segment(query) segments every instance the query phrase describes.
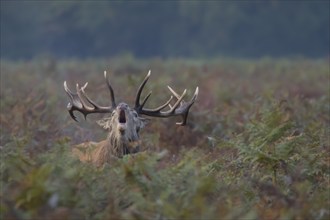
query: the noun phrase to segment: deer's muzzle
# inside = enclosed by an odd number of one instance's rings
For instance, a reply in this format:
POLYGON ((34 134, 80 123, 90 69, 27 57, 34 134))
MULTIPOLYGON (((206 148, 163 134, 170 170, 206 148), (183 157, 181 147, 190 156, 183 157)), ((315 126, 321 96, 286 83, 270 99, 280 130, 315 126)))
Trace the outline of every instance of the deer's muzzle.
POLYGON ((127 129, 127 114, 126 116, 127 112, 126 113, 127 109, 127 105, 125 103, 121 103, 117 106, 118 120, 118 128, 120 132, 122 135, 125 134, 125 130, 127 129))
POLYGON ((120 111, 119 114, 119 118, 118 121, 119 119, 119 123, 123 124, 126 123, 126 115, 125 110, 121 109, 118 111, 120 111))

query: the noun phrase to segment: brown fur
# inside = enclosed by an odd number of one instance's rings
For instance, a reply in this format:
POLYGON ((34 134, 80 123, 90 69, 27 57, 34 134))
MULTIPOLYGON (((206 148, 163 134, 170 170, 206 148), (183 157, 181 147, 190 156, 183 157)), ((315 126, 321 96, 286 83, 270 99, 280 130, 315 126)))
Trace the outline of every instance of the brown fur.
MULTIPOLYGON (((92 163, 96 165, 96 166, 100 166, 104 164, 105 163, 112 163, 110 162, 118 158, 117 157, 113 155, 113 149, 110 144, 108 140, 107 139, 99 142, 85 142, 78 145, 75 145, 72 150, 72 153, 79 158, 80 161, 85 162, 92 163)), ((130 141, 129 146, 125 146, 128 148, 129 153, 136 153, 139 151, 140 141, 135 141, 137 142, 131 142, 130 141)))
POLYGON ((121 157, 126 154, 137 153, 139 150, 140 143, 139 136, 139 130, 144 127, 145 119, 138 116, 134 110, 128 107, 125 103, 121 103, 112 113, 111 117, 103 119, 97 122, 100 126, 109 131, 107 139, 99 142, 88 142, 82 143, 73 147, 73 154, 79 157, 80 160, 84 162, 90 162, 98 166, 100 166, 105 163, 110 163, 115 158, 121 157), (119 117, 120 111, 125 111, 126 123, 119 123, 119 117))

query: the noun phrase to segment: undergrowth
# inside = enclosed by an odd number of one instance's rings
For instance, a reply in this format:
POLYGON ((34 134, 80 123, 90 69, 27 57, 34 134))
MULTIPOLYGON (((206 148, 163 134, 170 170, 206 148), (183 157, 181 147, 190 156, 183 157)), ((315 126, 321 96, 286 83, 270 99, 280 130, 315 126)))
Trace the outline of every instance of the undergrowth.
POLYGON ((200 62, 173 60, 152 60, 137 62, 116 59, 114 64, 112 60, 71 61, 39 60, 20 62, 1 61, 1 111, 0 115, 1 129, 1 207, 1 219, 330 219, 329 128, 329 75, 328 62, 305 60, 275 60, 245 61, 235 60, 200 62), (164 87, 169 83, 176 88, 192 90, 197 85, 201 88, 197 103, 192 107, 187 127, 177 127, 174 119, 152 119, 141 134, 144 145, 143 151, 134 155, 129 155, 98 168, 90 164, 82 163, 72 155, 71 148, 74 143, 105 138, 105 134, 94 122, 99 116, 93 116, 84 121, 81 117, 79 123, 72 121, 66 110, 66 99, 62 85, 63 81, 89 81, 88 94, 104 104, 108 98, 102 79, 102 70, 113 67, 111 81, 115 88, 115 94, 125 101, 132 101, 137 86, 151 65, 153 74, 149 86, 153 91, 149 106, 156 106, 168 97, 164 87))

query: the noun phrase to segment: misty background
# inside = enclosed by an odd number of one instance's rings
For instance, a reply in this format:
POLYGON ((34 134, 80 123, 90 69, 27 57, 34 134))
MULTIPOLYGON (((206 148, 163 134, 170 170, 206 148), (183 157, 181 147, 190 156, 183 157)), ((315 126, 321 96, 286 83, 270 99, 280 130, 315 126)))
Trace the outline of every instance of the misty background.
POLYGON ((324 57, 329 57, 329 1, 277 1, 272 1, 158 1, 154 2, 148 1, 82 1, 1 1, 1 59, 28 59, 47 54, 59 58, 75 57, 79 58, 98 57, 108 57, 126 54, 141 58, 158 57, 194 57, 205 58, 219 56, 256 58, 265 56, 276 57, 286 57, 299 56, 315 58, 324 57))

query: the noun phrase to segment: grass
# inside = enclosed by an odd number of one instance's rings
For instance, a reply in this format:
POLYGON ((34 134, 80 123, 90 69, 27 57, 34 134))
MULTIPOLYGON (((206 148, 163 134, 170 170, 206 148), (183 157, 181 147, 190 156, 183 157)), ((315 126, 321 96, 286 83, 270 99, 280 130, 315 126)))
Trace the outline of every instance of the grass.
POLYGON ((330 215, 330 169, 329 111, 330 97, 329 60, 290 59, 276 60, 271 59, 249 60, 214 59, 209 61, 170 59, 137 60, 125 58, 78 60, 67 60, 41 59, 29 61, 1 61, 1 99, 0 103, 1 143, 1 219, 329 219, 330 215), (144 145, 141 153, 119 159, 100 168, 82 163, 71 154, 71 145, 88 140, 102 140, 107 134, 94 122, 104 115, 90 115, 85 122, 81 116, 78 123, 72 121, 66 109, 67 99, 62 83, 66 79, 71 87, 76 83, 89 82, 88 92, 99 104, 108 105, 109 95, 102 75, 104 70, 108 70, 117 99, 133 104, 137 87, 150 68, 152 74, 147 86, 153 92, 148 105, 152 107, 164 102, 169 96, 166 84, 180 91, 187 87, 190 97, 198 85, 200 89, 200 94, 190 113, 187 126, 182 127, 175 125, 177 118, 165 119, 151 119, 141 135, 144 145))

